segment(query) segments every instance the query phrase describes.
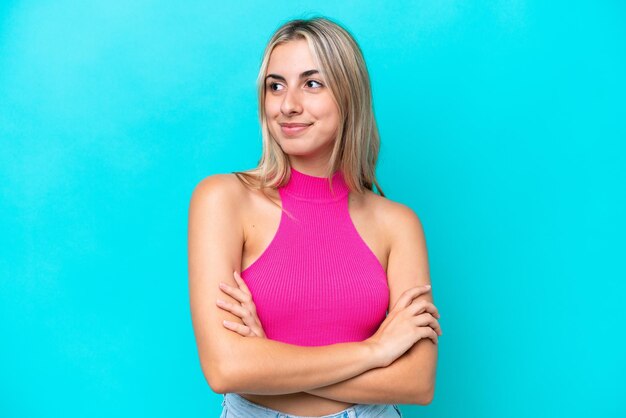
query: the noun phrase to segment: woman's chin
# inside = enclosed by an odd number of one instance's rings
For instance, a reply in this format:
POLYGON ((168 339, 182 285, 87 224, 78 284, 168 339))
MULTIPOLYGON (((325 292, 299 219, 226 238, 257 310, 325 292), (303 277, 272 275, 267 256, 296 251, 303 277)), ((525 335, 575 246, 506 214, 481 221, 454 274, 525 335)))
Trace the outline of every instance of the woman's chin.
POLYGON ((274 136, 276 141, 283 151, 286 154, 298 156, 310 155, 314 155, 325 152, 331 152, 333 147, 334 140, 322 143, 316 142, 315 139, 306 136, 296 137, 286 137, 282 135, 274 136))
POLYGON ((295 156, 304 156, 309 155, 313 153, 310 149, 302 147, 286 146, 281 145, 281 147, 284 153, 288 155, 295 156))

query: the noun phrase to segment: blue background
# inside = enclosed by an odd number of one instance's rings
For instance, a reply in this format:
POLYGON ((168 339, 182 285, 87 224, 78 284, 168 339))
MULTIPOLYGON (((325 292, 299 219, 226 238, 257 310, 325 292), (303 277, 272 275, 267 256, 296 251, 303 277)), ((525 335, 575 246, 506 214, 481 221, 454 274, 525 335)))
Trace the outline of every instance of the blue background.
POLYGON ((406 417, 479 417, 626 416, 624 324, 626 201, 626 5, 620 1, 433 1, 391 2, 283 1, 222 4, 205 1, 4 1, 0 5, 0 415, 4 417, 206 417, 219 415, 221 395, 212 393, 201 372, 190 317, 187 276, 187 211, 192 189, 204 176, 255 167, 261 150, 254 84, 263 49, 273 30, 287 19, 323 14, 345 25, 361 44, 371 75, 376 113, 382 139, 378 177, 388 198, 411 206, 420 217, 426 230, 435 302, 443 316, 436 393, 431 406, 401 405, 406 417))

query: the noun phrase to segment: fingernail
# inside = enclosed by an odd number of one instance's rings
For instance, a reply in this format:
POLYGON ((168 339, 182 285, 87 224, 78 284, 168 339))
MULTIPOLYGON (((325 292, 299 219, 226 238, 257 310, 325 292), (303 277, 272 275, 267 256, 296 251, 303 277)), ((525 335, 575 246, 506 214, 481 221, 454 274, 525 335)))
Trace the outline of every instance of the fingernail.
POLYGON ((221 282, 220 281, 219 287, 223 289, 227 287, 227 285, 225 283, 221 282))
POLYGON ((425 285, 424 288, 429 289, 427 288, 431 288, 431 285, 425 285))

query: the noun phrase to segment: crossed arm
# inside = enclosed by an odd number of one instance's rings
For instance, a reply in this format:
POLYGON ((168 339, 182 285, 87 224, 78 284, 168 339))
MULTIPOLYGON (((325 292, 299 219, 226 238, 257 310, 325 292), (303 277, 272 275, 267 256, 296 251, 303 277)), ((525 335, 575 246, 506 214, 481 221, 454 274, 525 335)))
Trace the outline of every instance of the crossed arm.
MULTIPOLYGON (((332 347, 289 347, 268 339, 259 344, 233 344, 235 335, 221 326, 223 320, 238 321, 238 317, 215 307, 214 302, 218 297, 218 282, 235 266, 240 266, 242 242, 241 233, 234 233, 241 224, 233 216, 243 196, 233 196, 234 184, 227 184, 229 180, 221 176, 204 182, 194 191, 189 216, 189 268, 192 317, 203 369, 211 387, 231 391, 245 392, 254 386, 250 393, 290 393, 304 391, 320 397, 354 403, 389 403, 428 404, 433 398, 438 345, 427 339, 420 340, 402 356, 386 367, 375 367, 364 365, 370 360, 360 354, 352 359, 352 348, 349 344, 332 347), (252 372, 245 364, 252 364, 251 358, 262 358, 265 363, 262 372, 252 372), (263 388, 258 383, 260 376, 266 381, 263 388), (342 358, 334 358, 333 354, 341 354, 342 358), (342 363, 340 368, 330 366, 342 363), (272 376, 284 376, 277 380, 272 376)), ((390 306, 394 305, 402 293, 409 288, 430 283, 425 242, 420 221, 411 209, 403 205, 396 203, 388 219, 393 219, 386 227, 394 233, 387 270, 390 293, 390 306)), ((432 292, 419 296, 432 303, 432 292)))
POLYGON ((387 367, 373 369, 354 377, 335 384, 307 391, 306 392, 318 396, 339 401, 354 403, 388 403, 413 404, 428 405, 432 400, 434 395, 435 367, 437 360, 437 352, 435 344, 430 339, 424 339, 419 341, 401 357, 387 367))

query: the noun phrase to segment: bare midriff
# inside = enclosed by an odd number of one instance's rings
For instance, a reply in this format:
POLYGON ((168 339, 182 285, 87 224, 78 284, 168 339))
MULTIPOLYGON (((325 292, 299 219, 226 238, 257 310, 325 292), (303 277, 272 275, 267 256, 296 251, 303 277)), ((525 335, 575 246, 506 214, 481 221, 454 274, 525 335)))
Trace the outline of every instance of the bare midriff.
POLYGON ((337 413, 354 405, 355 404, 342 402, 313 395, 306 392, 300 392, 296 393, 279 395, 266 395, 244 394, 238 394, 253 403, 288 414, 308 416, 323 416, 337 413))

